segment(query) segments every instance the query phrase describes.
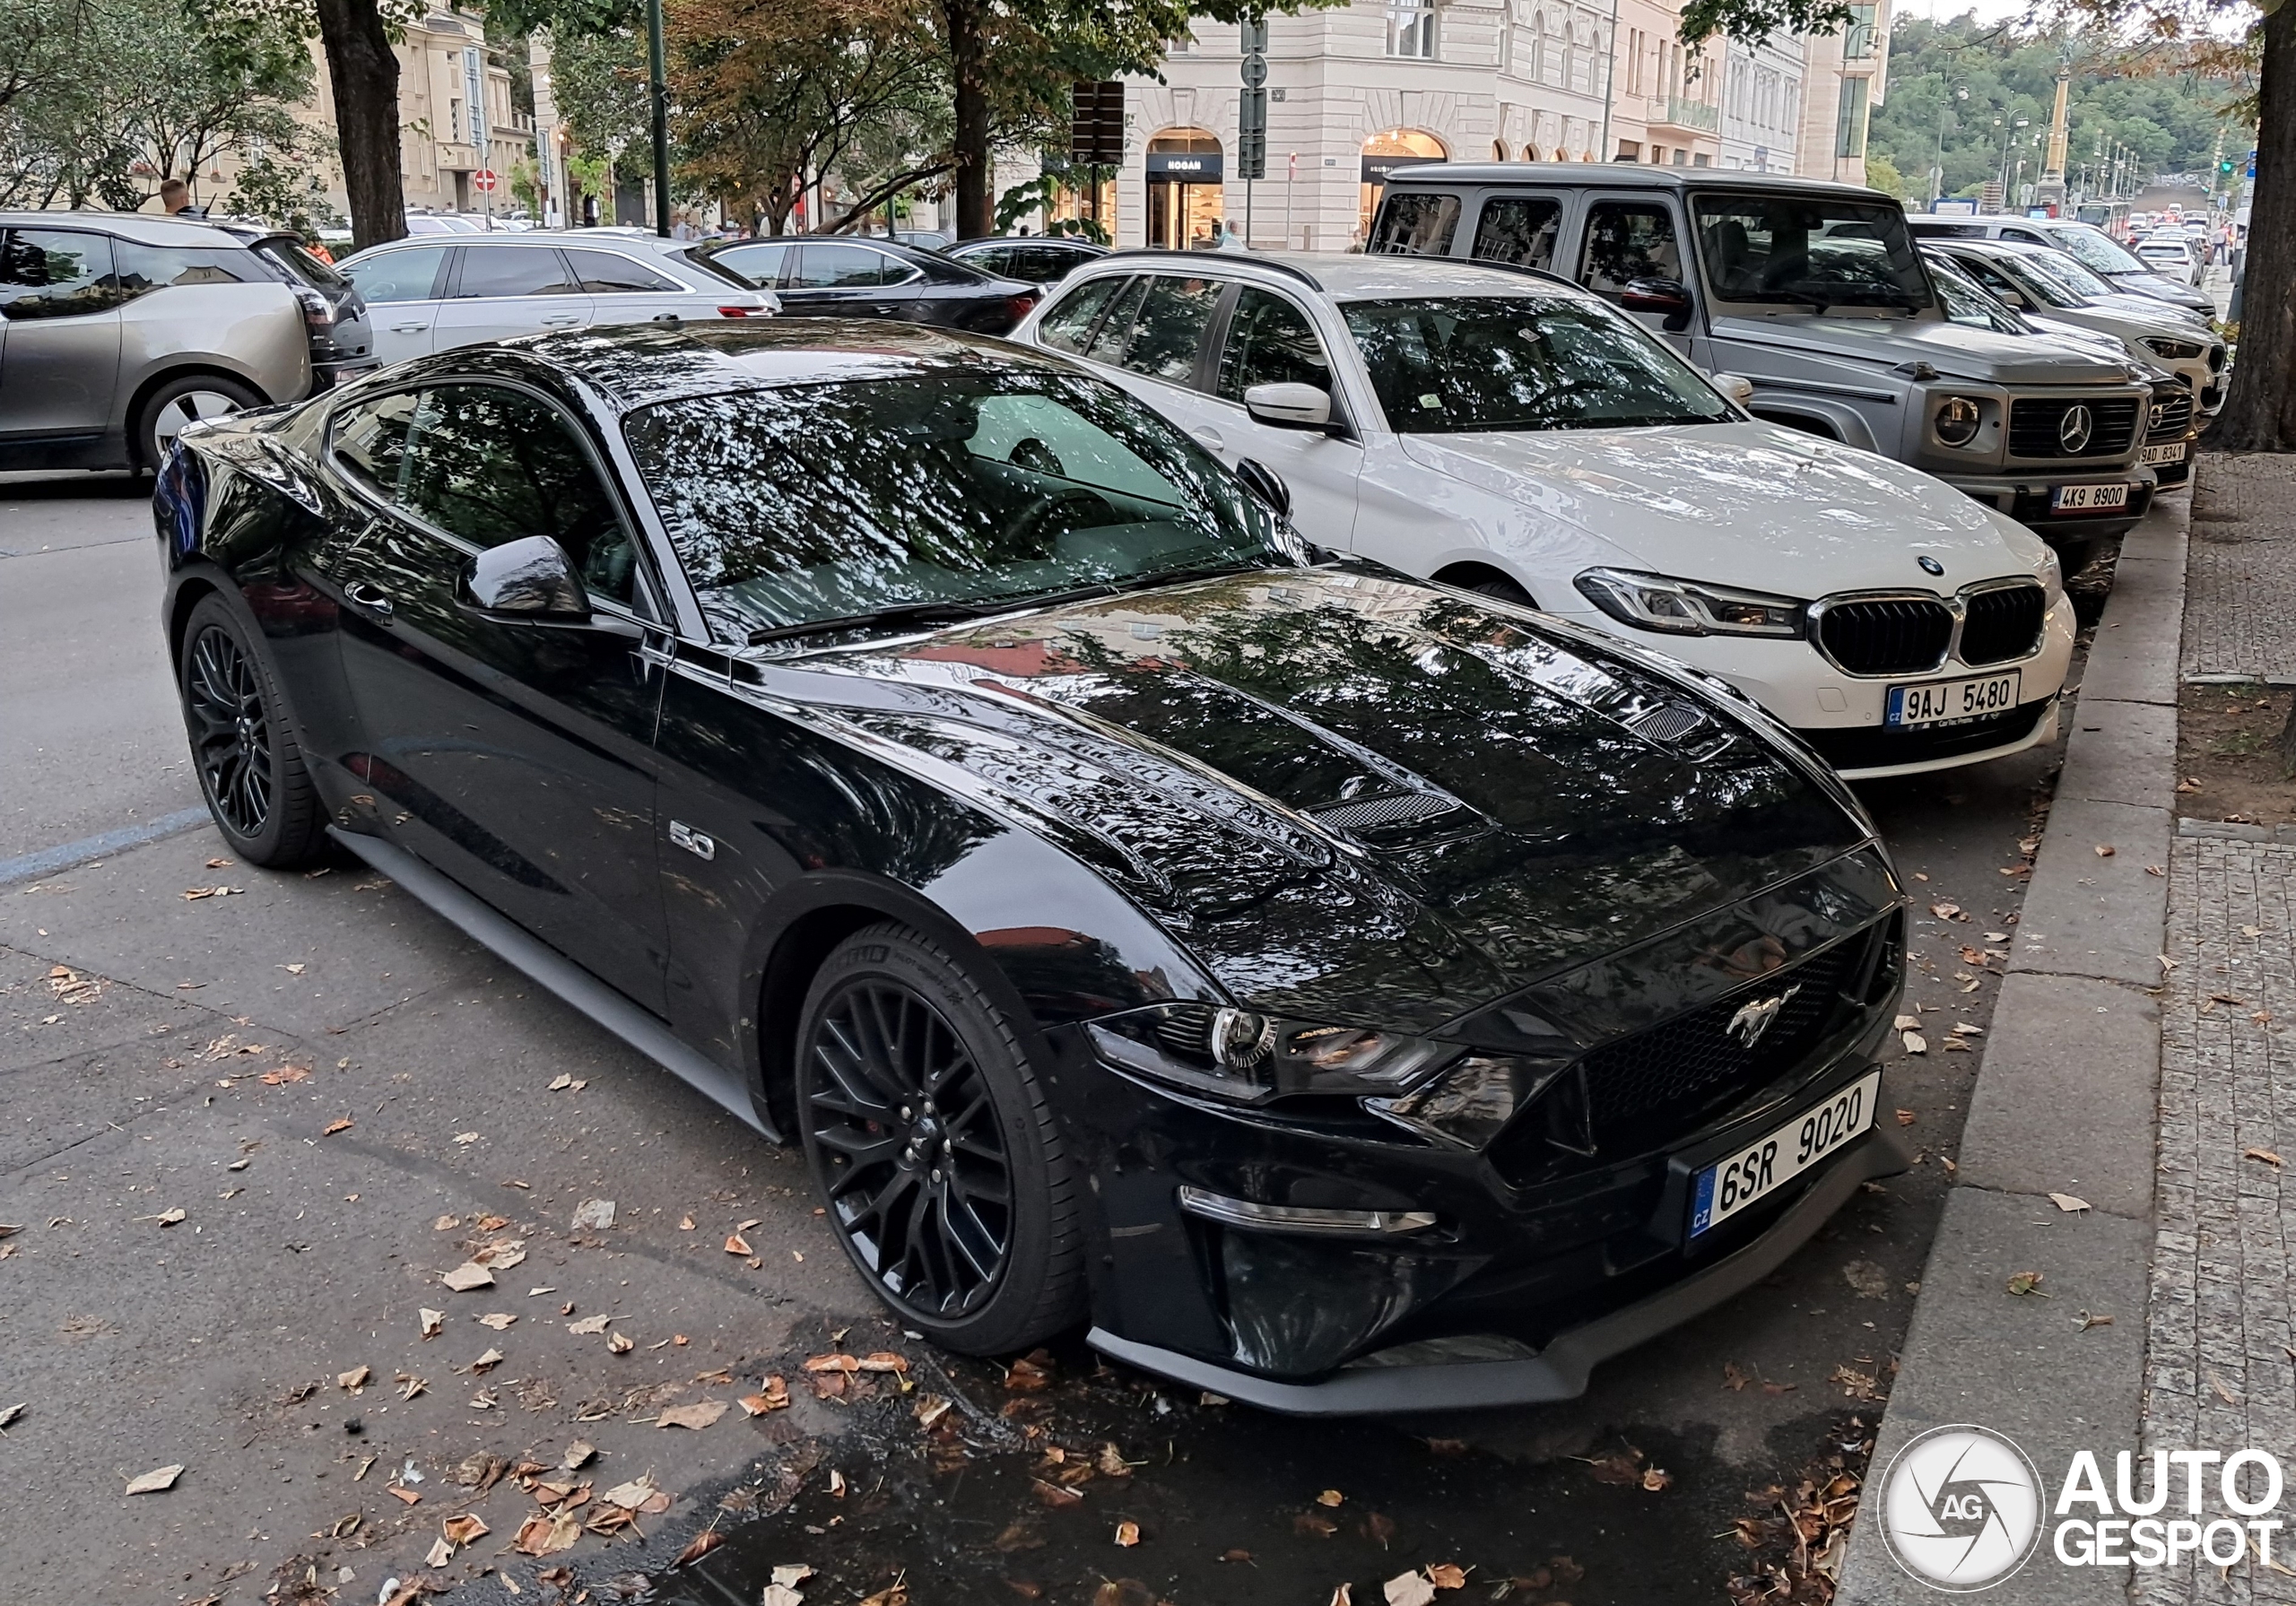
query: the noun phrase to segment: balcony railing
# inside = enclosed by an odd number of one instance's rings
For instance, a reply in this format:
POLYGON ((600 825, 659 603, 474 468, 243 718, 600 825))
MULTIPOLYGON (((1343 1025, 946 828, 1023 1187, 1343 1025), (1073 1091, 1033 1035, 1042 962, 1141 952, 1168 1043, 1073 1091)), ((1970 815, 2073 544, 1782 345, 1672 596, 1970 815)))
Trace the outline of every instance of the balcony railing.
POLYGON ((1717 106, 1677 95, 1650 97, 1648 120, 1653 124, 1713 133, 1718 129, 1719 111, 1717 106))

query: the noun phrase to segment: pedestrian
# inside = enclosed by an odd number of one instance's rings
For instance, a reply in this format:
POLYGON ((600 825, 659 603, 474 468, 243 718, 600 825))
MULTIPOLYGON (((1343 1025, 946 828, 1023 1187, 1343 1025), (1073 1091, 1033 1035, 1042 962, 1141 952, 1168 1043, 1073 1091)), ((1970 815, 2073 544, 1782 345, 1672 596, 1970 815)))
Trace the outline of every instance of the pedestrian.
POLYGON ((163 212, 170 216, 200 219, 205 216, 205 209, 194 205, 188 185, 182 179, 171 177, 162 181, 159 193, 163 212))
POLYGON ((1232 220, 1223 220, 1218 225, 1213 235, 1213 248, 1217 251, 1232 252, 1246 252, 1248 247, 1241 234, 1236 230, 1232 220))

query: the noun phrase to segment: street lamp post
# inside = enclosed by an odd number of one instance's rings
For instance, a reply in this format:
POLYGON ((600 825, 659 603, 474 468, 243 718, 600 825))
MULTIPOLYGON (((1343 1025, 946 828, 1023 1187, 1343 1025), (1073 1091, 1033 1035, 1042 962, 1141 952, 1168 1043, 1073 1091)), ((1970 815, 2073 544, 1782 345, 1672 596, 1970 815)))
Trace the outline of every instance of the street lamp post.
POLYGON ((1966 87, 1956 87, 1942 106, 1937 128, 1935 155, 1931 174, 1931 189, 1930 203, 1933 213, 1942 194, 1943 177, 1942 145, 1948 118, 1952 114, 1955 101, 1967 101, 1969 92, 1966 87))
POLYGON ((667 149, 667 97, 663 0, 647 0, 650 113, 654 174, 656 232, 665 239, 671 235, 668 153, 667 149))

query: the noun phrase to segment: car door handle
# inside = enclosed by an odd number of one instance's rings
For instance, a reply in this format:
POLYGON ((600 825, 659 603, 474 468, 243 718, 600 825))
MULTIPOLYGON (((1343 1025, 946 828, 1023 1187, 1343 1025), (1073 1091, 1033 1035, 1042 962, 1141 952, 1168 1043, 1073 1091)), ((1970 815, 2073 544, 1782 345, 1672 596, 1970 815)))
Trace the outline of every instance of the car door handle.
POLYGON ((392 325, 390 328, 392 333, 404 334, 418 334, 427 331, 430 326, 426 322, 415 322, 392 325))
POLYGON ((560 327, 575 326, 583 322, 582 315, 575 314, 561 314, 546 317, 540 321, 544 327, 560 327))
POLYGON ((385 619, 392 616, 393 605, 390 596, 378 586, 365 581, 353 581, 344 585, 344 593, 346 599, 358 607, 385 619))
POLYGON ((1191 431, 1198 440, 1216 452, 1224 449, 1224 438, 1216 428, 1206 426, 1197 426, 1191 431))

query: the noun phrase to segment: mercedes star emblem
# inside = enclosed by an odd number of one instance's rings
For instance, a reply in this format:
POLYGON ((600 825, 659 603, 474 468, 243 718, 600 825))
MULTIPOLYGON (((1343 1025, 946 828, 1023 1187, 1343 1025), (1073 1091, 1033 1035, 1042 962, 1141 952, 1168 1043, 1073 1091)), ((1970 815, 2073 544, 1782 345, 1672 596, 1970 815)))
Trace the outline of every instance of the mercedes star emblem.
POLYGON ((2061 419, 2057 433, 2060 445, 2066 455, 2076 455, 2084 450, 2091 439, 2093 429, 2093 416, 2086 404, 2076 404, 2068 408, 2061 419))
POLYGON ((1923 571, 1934 577, 1942 577, 1944 573, 1944 566, 1938 560, 1929 555, 1920 555, 1916 560, 1923 571))
POLYGON ((1801 990, 1799 984, 1773 997, 1750 1002, 1738 1009, 1726 1027, 1726 1034, 1735 1038, 1745 1048, 1752 1049, 1770 1027, 1786 1003, 1801 990))

